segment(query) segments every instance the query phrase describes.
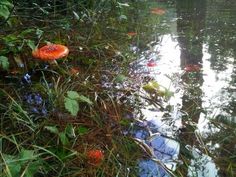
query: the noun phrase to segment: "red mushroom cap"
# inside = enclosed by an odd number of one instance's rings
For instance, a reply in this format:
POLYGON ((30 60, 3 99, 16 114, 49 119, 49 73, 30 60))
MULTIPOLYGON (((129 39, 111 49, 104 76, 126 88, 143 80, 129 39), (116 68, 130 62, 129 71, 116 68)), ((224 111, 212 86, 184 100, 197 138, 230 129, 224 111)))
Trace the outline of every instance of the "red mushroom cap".
POLYGON ((156 62, 154 60, 150 60, 149 62, 148 60, 147 66, 149 67, 153 67, 157 66, 156 62))
POLYGON ((100 164, 104 158, 104 155, 102 151, 100 150, 95 149, 93 150, 89 150, 87 153, 87 158, 89 163, 96 166, 100 164))
POLYGON ((43 60, 47 61, 50 60, 55 60, 61 58, 62 58, 68 55, 69 51, 69 49, 65 46, 58 44, 50 44, 48 45, 42 47, 42 48, 34 50, 32 53, 33 57, 43 60))
POLYGON ((196 64, 187 64, 186 66, 185 64, 184 71, 189 72, 199 72, 201 69, 200 65, 196 64))

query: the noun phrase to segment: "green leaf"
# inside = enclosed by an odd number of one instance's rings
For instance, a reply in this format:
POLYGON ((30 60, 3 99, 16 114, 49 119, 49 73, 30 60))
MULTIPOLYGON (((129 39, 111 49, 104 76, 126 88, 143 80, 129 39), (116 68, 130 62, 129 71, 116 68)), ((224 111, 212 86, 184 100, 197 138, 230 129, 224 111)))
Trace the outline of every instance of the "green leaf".
POLYGON ((165 91, 164 95, 166 99, 168 99, 172 97, 173 95, 174 97, 174 93, 170 91, 167 89, 165 89, 165 91))
POLYGON ((67 96, 71 99, 78 99, 79 98, 79 94, 75 91, 67 91, 67 96))
POLYGON ((64 103, 66 110, 70 112, 72 114, 70 115, 76 116, 79 110, 79 105, 77 101, 77 100, 72 99, 65 97, 64 102, 64 103))
POLYGON ((39 40, 39 37, 40 39, 43 34, 45 32, 37 28, 36 33, 36 34, 39 40))
POLYGON ((66 133, 64 132, 60 132, 59 135, 60 140, 63 145, 68 145, 69 143, 69 141, 67 137, 66 138, 66 133))
POLYGON ((158 91, 159 87, 160 87, 158 83, 155 81, 150 81, 149 83, 143 86, 143 89, 147 92, 154 92, 158 91))
POLYGON ((35 50, 36 46, 34 42, 35 41, 29 40, 27 40, 27 45, 32 49, 30 50, 35 50))
POLYGON ((35 31, 35 30, 31 28, 29 29, 24 30, 17 36, 23 38, 27 35, 30 34, 35 31))
POLYGON ((0 56, 0 65, 4 70, 8 70, 9 66, 9 62, 7 57, 3 56, 0 56))
POLYGON ((30 162, 30 163, 25 173, 25 177, 34 177, 36 172, 38 172, 39 168, 42 168, 43 166, 43 162, 40 160, 36 160, 38 161, 30 162))
POLYGON ((85 102, 90 105, 94 104, 93 103, 90 99, 82 95, 78 95, 80 96, 78 97, 79 101, 84 102, 85 102))
POLYGON ((66 127, 65 132, 68 137, 73 138, 75 137, 74 126, 73 128, 72 124, 68 124, 66 127))
POLYGON ((122 119, 119 123, 121 124, 119 125, 125 126, 129 126, 131 123, 131 121, 127 119, 122 119))
POLYGON ((59 131, 56 126, 45 126, 44 128, 51 132, 51 133, 58 134, 59 134, 59 131))
POLYGON ((89 129, 87 127, 81 126, 77 128, 77 131, 79 135, 83 135, 88 133, 89 129))
POLYGON ((21 165, 22 164, 18 163, 17 164, 16 157, 11 155, 6 154, 2 154, 3 161, 5 162, 5 165, 8 170, 6 170, 7 175, 8 174, 7 176, 19 176, 19 174, 21 169, 21 165))
POLYGON ((79 94, 75 91, 68 91, 67 94, 68 98, 73 100, 77 100, 81 102, 85 102, 90 105, 94 104, 93 103, 89 98, 79 94))
POLYGON ((0 5, 0 6, 3 5, 10 7, 13 7, 13 5, 10 1, 9 3, 9 0, 1 0, 0 5))
POLYGON ((10 13, 8 7, 5 5, 1 5, 0 3, 0 17, 2 17, 6 19, 9 17, 10 13))
POLYGON ((20 153, 19 155, 19 159, 23 161, 26 160, 31 160, 36 158, 38 157, 34 155, 34 151, 32 150, 27 150, 23 149, 20 153))

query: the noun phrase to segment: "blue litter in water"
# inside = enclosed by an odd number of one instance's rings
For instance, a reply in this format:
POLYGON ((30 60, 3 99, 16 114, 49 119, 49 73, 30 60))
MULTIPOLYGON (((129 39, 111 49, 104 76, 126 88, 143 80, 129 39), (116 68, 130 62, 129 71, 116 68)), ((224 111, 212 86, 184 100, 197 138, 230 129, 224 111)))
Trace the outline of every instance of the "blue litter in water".
POLYGON ((149 146, 153 148, 154 153, 156 157, 157 158, 164 162, 164 161, 173 159, 173 156, 177 154, 177 149, 175 149, 169 146, 166 141, 168 141, 168 139, 161 136, 156 136, 156 137, 152 139, 152 140, 147 143, 149 146))
POLYGON ((170 177, 170 175, 159 165, 154 161, 149 159, 150 160, 146 160, 142 159, 144 160, 140 160, 139 165, 139 177, 170 177))
POLYGON ((140 139, 144 140, 149 136, 149 132, 146 130, 140 129, 139 131, 135 131, 134 133, 134 137, 140 139))

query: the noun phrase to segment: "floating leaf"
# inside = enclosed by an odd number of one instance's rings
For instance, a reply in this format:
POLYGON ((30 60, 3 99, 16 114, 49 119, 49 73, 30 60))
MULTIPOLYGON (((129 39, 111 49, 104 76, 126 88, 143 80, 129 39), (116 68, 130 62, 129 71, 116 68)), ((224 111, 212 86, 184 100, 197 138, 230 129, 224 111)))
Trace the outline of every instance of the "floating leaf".
POLYGON ((143 89, 147 92, 155 92, 159 89, 160 85, 155 81, 150 81, 149 83, 143 86, 143 89))
POLYGON ((174 96, 174 93, 170 91, 167 89, 165 91, 165 95, 163 95, 167 98, 165 99, 168 99, 173 96, 174 96))
POLYGON ((189 72, 199 72, 201 70, 201 66, 197 64, 187 64, 189 65, 185 65, 184 70, 184 71, 189 72))
POLYGON ((7 57, 3 56, 0 56, 0 65, 4 70, 8 70, 9 66, 9 62, 7 57))
POLYGON ((137 34, 136 32, 128 32, 127 35, 131 37, 134 36, 138 35, 137 34))
POLYGON ((79 110, 79 105, 77 101, 77 100, 72 99, 65 97, 64 102, 65 107, 67 110, 68 111, 72 114, 70 115, 76 116, 79 110))
POLYGON ((151 11, 152 14, 162 15, 165 14, 166 10, 162 8, 152 8, 151 11))

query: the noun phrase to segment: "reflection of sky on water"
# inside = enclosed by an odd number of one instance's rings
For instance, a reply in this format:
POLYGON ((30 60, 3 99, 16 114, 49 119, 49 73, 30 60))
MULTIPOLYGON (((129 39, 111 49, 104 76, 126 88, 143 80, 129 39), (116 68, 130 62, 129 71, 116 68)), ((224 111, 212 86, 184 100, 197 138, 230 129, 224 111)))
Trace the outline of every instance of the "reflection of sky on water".
POLYGON ((191 151, 194 158, 192 159, 188 170, 188 176, 191 177, 216 177, 218 176, 217 171, 216 165, 214 163, 212 159, 208 156, 200 152, 198 149, 189 147, 190 152, 191 151))
MULTIPOLYGON (((211 56, 208 52, 207 46, 205 44, 203 52, 203 76, 204 82, 202 88, 204 95, 202 98, 203 101, 202 106, 206 111, 207 109, 207 115, 205 114, 201 114, 198 125, 199 132, 200 131, 204 137, 205 134, 213 133, 217 131, 219 131, 219 129, 213 128, 211 126, 209 120, 214 118, 219 114, 223 115, 227 115, 227 113, 222 110, 223 105, 227 105, 229 101, 227 96, 233 93, 226 92, 225 89, 226 88, 230 87, 229 83, 230 81, 229 79, 232 73, 233 69, 233 64, 228 64, 227 69, 223 71, 218 72, 211 69, 211 64, 209 60, 211 56)), ((229 58, 228 60, 234 60, 229 58)), ((228 115, 229 117, 233 115, 228 115)))
MULTIPOLYGON (((178 46, 178 42, 170 35, 165 35, 161 37, 160 44, 151 47, 149 51, 144 52, 140 60, 136 61, 137 68, 136 72, 140 74, 143 70, 143 74, 147 74, 156 80, 161 85, 169 89, 176 94, 169 100, 168 104, 175 106, 171 113, 169 119, 173 119, 171 124, 163 120, 163 112, 157 111, 150 105, 142 109, 145 121, 149 122, 149 129, 154 132, 156 131, 161 134, 173 137, 178 129, 182 126, 181 113, 179 109, 182 105, 183 87, 180 83, 183 72, 180 67, 180 50, 178 46), (152 67, 148 67, 147 64, 151 60, 156 61, 156 66, 152 67)), ((202 108, 208 111, 207 115, 202 113, 197 123, 197 130, 202 136, 206 136, 206 134, 211 134, 219 130, 213 127, 212 127, 209 120, 209 116, 212 118, 219 113, 221 105, 227 100, 224 94, 222 96, 222 90, 227 87, 228 87, 229 77, 232 71, 232 66, 228 66, 227 70, 218 73, 211 69, 209 60, 210 56, 207 52, 207 48, 205 45, 203 55, 203 77, 204 81, 201 88, 204 94, 202 98, 203 101, 202 108)), ((165 143, 169 139, 157 135, 152 142, 144 141, 147 145, 153 148, 155 157, 163 162, 167 166, 166 159, 170 160, 176 159, 179 153, 179 143, 176 142, 171 144, 165 143), (169 155, 172 151, 172 156, 165 155, 167 150, 169 155)), ((190 165, 188 175, 191 176, 206 176, 212 177, 217 176, 216 166, 210 157, 204 154, 199 155, 196 150, 192 150, 193 158, 190 165)), ((145 171, 156 173, 158 170, 160 174, 164 170, 159 168, 161 167, 154 162, 149 160, 139 162, 141 169, 145 169, 141 175, 142 177, 145 171), (153 168, 157 165, 156 169, 153 168)), ((147 136, 143 136, 138 132, 136 137, 141 139, 147 136)), ((175 169, 174 167, 169 169, 175 169)))
MULTIPOLYGON (((167 124, 167 121, 162 120, 164 113, 159 110, 154 106, 150 105, 146 105, 141 111, 144 116, 143 126, 144 124, 149 131, 145 131, 142 129, 137 129, 132 132, 134 137, 140 139, 143 144, 145 144, 145 147, 149 147, 149 152, 151 152, 151 158, 159 160, 162 165, 169 169, 174 170, 176 169, 176 162, 173 161, 178 159, 179 149, 180 147, 178 142, 167 137, 173 137, 176 132, 181 126, 180 112, 175 109, 172 111, 167 119, 175 119, 175 121, 172 121, 167 124)), ((176 42, 171 43, 168 41, 172 41, 170 35, 167 35, 162 38, 160 45, 156 44, 151 46, 148 51, 144 52, 140 59, 136 62, 134 66, 135 70, 133 72, 140 74, 148 75, 153 78, 161 85, 174 91, 173 85, 170 79, 166 76, 174 72, 180 73, 178 57, 179 59, 179 50, 176 50, 178 47, 176 42), (150 67, 146 64, 151 61, 156 63, 156 66, 150 67), (171 49, 169 48, 173 48, 174 53, 167 52, 171 49)), ((169 176, 167 172, 158 164, 154 161, 150 159, 151 160, 141 160, 139 165, 140 169, 140 176, 144 177, 149 176, 169 176)), ((171 102, 174 102, 180 99, 171 98, 171 102)))

